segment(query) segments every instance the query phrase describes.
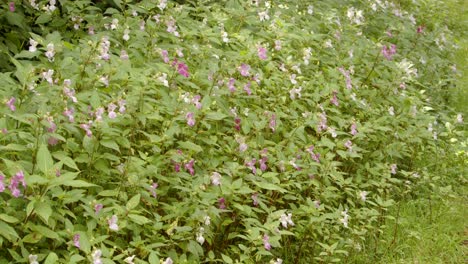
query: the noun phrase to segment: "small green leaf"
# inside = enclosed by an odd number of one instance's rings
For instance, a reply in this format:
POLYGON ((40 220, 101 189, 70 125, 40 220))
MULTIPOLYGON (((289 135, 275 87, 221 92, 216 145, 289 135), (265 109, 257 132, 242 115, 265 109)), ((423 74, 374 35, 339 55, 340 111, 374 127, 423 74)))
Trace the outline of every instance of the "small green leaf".
POLYGON ((2 221, 0 221, 0 235, 6 238, 7 240, 12 241, 16 238, 18 238, 18 234, 16 233, 15 229, 10 226, 4 222, 2 221))
POLYGON ((58 239, 59 237, 57 233, 50 229, 44 226, 37 225, 32 228, 32 229, 38 232, 44 236, 48 238, 54 239, 58 239))
POLYGON ((233 263, 233 261, 229 256, 222 254, 221 253, 222 257, 222 260, 223 258, 224 262, 230 264, 228 263, 233 263))

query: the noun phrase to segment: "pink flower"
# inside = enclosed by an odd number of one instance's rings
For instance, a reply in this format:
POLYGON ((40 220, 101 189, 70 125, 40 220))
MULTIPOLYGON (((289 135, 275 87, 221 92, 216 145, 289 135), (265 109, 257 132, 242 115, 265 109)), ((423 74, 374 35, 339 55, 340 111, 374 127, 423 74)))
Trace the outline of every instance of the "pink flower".
POLYGON ((102 208, 103 210, 103 204, 99 204, 101 203, 97 204, 94 206, 95 214, 98 214, 99 213, 102 208))
POLYGON ((258 206, 259 203, 258 198, 258 193, 253 193, 251 197, 253 201, 253 205, 256 206, 258 206))
POLYGON ((345 145, 346 149, 347 147, 349 151, 352 152, 352 142, 349 140, 347 140, 344 145, 345 145))
POLYGON ((271 251, 271 244, 269 242, 269 236, 265 234, 262 239, 264 244, 264 248, 269 251, 270 249, 271 251))
POLYGON ((201 96, 199 95, 195 95, 192 99, 192 103, 194 103, 194 104, 197 109, 201 109, 202 108, 202 104, 199 102, 201 98, 201 96))
POLYGON ((244 143, 240 143, 239 147, 239 151, 241 152, 245 152, 248 148, 248 145, 244 143))
POLYGON ((309 149, 308 147, 306 151, 310 153, 311 158, 318 163, 320 163, 319 157, 320 159, 320 155, 319 153, 315 153, 313 152, 314 148, 313 144, 311 147, 310 145, 309 149))
POLYGON ((151 188, 150 190, 152 195, 153 195, 154 198, 157 198, 157 195, 156 190, 158 186, 158 185, 157 183, 153 183, 150 188, 151 188))
POLYGON ((112 119, 115 119, 117 116, 116 112, 115 114, 115 110, 117 107, 115 104, 111 103, 107 106, 108 110, 108 117, 112 119))
POLYGON ((261 60, 266 60, 267 58, 267 52, 266 48, 262 47, 264 46, 259 46, 257 50, 258 56, 261 60))
POLYGON ((69 122, 74 122, 74 110, 73 108, 67 109, 69 108, 65 108, 65 111, 62 113, 68 118, 69 122))
POLYGON ((282 47, 281 46, 281 41, 279 40, 275 40, 275 50, 279 51, 279 49, 280 51, 282 47))
POLYGON ((12 193, 13 197, 17 197, 21 196, 21 193, 18 187, 20 182, 25 189, 26 187, 26 183, 24 177, 24 175, 22 171, 18 171, 10 180, 10 183, 9 188, 12 193))
POLYGON ((244 91, 249 95, 253 94, 252 93, 251 88, 250 90, 251 83, 250 81, 248 82, 244 85, 244 91))
POLYGON ((320 132, 323 130, 326 130, 328 128, 327 123, 327 117, 325 112, 319 114, 320 118, 320 121, 317 129, 319 133, 320 132))
POLYGON ((126 100, 121 99, 117 102, 119 106, 119 111, 121 114, 125 113, 126 109, 126 100))
POLYGON ((220 199, 219 197, 218 204, 219 209, 226 209, 225 198, 221 197, 220 199))
POLYGON ((238 132, 240 130, 241 126, 240 127, 241 121, 242 120, 238 117, 235 117, 235 128, 238 132))
POLYGON ((79 250, 80 248, 80 241, 79 243, 80 236, 79 234, 75 234, 73 237, 73 242, 74 246, 78 248, 79 250))
POLYGON ((333 91, 333 96, 331 100, 329 101, 336 106, 339 106, 339 102, 337 96, 337 91, 333 91))
POLYGON ((166 50, 162 50, 161 53, 162 58, 163 56, 163 60, 165 63, 169 63, 170 60, 168 55, 168 51, 166 50))
POLYGON ((188 112, 186 115, 187 124, 191 127, 193 127, 195 124, 194 113, 192 112, 188 112))
POLYGON ((15 10, 15 3, 13 2, 9 2, 9 10, 10 12, 14 12, 15 10))
POLYGON ((228 88, 231 92, 235 92, 236 90, 235 85, 234 87, 235 80, 234 78, 230 78, 228 84, 228 88))
POLYGON ((256 172, 256 168, 255 165, 256 163, 256 159, 254 158, 250 161, 245 163, 246 166, 251 169, 252 172, 255 176, 256 172))
POLYGON ((338 70, 342 73, 346 80, 346 88, 348 89, 352 89, 352 84, 350 76, 350 71, 348 70, 346 70, 342 67, 338 68, 338 70))
POLYGON ((189 162, 184 165, 185 169, 189 171, 190 175, 192 175, 192 177, 195 173, 194 166, 193 168, 195 161, 194 159, 191 159, 189 162))
POLYGON ((217 172, 213 172, 210 178, 211 182, 213 185, 217 186, 221 185, 221 175, 217 172))
POLYGON ((275 133, 276 127, 276 116, 275 114, 271 114, 269 125, 269 126, 273 133, 274 131, 275 133))
POLYGON ((81 124, 80 127, 81 128, 84 130, 85 130, 86 134, 86 136, 90 137, 92 136, 92 132, 90 128, 91 126, 91 120, 90 123, 86 124, 85 122, 85 124, 81 124))
POLYGON ((390 47, 390 49, 387 48, 387 46, 383 46, 381 51, 384 57, 388 60, 392 60, 393 55, 396 53, 396 45, 392 44, 390 47))
POLYGON ((249 76, 250 75, 249 71, 251 68, 248 64, 244 64, 243 62, 239 68, 240 74, 245 77, 249 76))
POLYGON ((0 174, 0 193, 4 192, 5 188, 4 179, 5 179, 4 175, 0 174))
POLYGON ((180 172, 181 164, 179 163, 174 162, 174 171, 176 172, 180 172))
POLYGON ((189 77, 188 66, 182 62, 181 62, 177 63, 177 65, 179 74, 181 74, 183 76, 188 78, 189 77))
POLYGON ((117 223, 118 221, 118 217, 115 215, 113 215, 108 221, 109 229, 114 231, 118 231, 119 229, 119 227, 117 223))
POLYGON ((424 26, 420 25, 422 26, 418 26, 417 31, 418 34, 422 33, 424 29, 424 26))
POLYGON ((15 105, 14 105, 16 101, 16 98, 15 97, 11 97, 6 103, 6 104, 10 109, 10 110, 14 112, 16 109, 15 105))
POLYGON ((260 165, 260 169, 263 171, 266 171, 267 170, 267 166, 266 163, 268 159, 266 156, 263 156, 259 161, 260 165))
POLYGON ((356 124, 353 122, 351 126, 351 130, 350 133, 354 136, 358 133, 356 124))

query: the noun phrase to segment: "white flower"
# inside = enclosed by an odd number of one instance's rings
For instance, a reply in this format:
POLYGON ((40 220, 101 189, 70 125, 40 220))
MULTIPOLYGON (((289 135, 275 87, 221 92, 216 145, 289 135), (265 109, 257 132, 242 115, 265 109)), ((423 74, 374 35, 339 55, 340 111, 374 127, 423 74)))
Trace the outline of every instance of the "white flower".
POLYGON ((394 111, 394 107, 393 106, 389 108, 388 111, 391 116, 394 116, 395 115, 394 111))
POLYGON ((135 257, 135 255, 131 255, 133 256, 130 256, 124 259, 124 262, 130 264, 134 264, 133 260, 135 257))
POLYGON ((197 234, 196 238, 197 242, 201 244, 201 245, 205 242, 205 238, 203 236, 204 232, 204 228, 202 227, 200 227, 199 232, 197 234))
POLYGON ((30 4, 34 9, 39 10, 39 6, 38 5, 35 1, 36 0, 30 0, 30 4))
MULTIPOLYGON (((56 5, 56 0, 50 0, 48 5, 47 5, 42 8, 49 12, 53 12, 56 8, 55 3, 56 5)), ((36 5, 37 7, 37 4, 36 5)))
POLYGON ((366 201, 366 199, 368 192, 366 191, 361 191, 359 194, 362 201, 366 201))
POLYGON ((300 88, 294 88, 290 90, 290 98, 294 100, 294 98, 295 100, 297 95, 297 98, 301 98, 301 95, 302 87, 298 87, 300 88))
POLYGON ((292 215, 290 212, 288 215, 284 214, 283 213, 280 217, 280 221, 283 227, 286 228, 287 228, 289 223, 290 226, 294 226, 294 222, 292 220, 292 215))
POLYGON ((39 264, 37 260, 37 255, 34 255, 30 254, 29 256, 29 260, 30 264, 39 264))
POLYGON ((173 260, 169 257, 164 261, 163 262, 162 264, 173 264, 173 260))
POLYGON ((92 254, 93 264, 101 264, 103 263, 101 259, 102 253, 103 252, 99 249, 96 249, 92 254))
POLYGON ((119 20, 115 18, 114 18, 111 23, 110 27, 113 31, 114 30, 118 27, 119 20))
POLYGON ((313 14, 313 7, 314 6, 310 5, 308 7, 307 13, 311 15, 313 14))
POLYGON ((106 86, 106 87, 109 86, 109 80, 107 75, 105 76, 103 76, 98 80, 106 86))
POLYGON ((208 226, 211 224, 211 220, 210 216, 206 215, 204 218, 204 224, 208 226))
POLYGON ((47 46, 47 52, 46 50, 45 55, 48 59, 50 63, 51 62, 54 61, 55 51, 54 45, 53 43, 49 43, 47 46))
POLYGON ((398 68, 399 68, 407 75, 402 79, 407 79, 413 77, 413 76, 416 77, 418 76, 417 71, 417 69, 413 68, 414 64, 412 62, 405 59, 404 58, 401 62, 397 63, 398 68))
POLYGON ((46 72, 42 72, 42 74, 41 74, 43 79, 45 79, 48 83, 52 85, 53 84, 53 80, 52 77, 54 73, 54 70, 50 69, 46 72))
POLYGON ((162 82, 164 85, 164 86, 169 87, 169 84, 167 80, 167 75, 166 73, 162 73, 162 76, 158 77, 158 80, 162 82))
POLYGON ((127 41, 130 39, 129 32, 130 34, 130 30, 129 29, 125 29, 124 32, 123 38, 126 42, 127 41))
POLYGON ((283 260, 279 258, 275 259, 277 260, 272 259, 270 262, 272 264, 282 264, 283 262, 283 260))
POLYGON ((38 42, 33 39, 29 39, 30 46, 29 49, 30 52, 34 52, 38 50, 37 49, 38 42))
POLYGON ((341 221, 342 223, 347 229, 348 225, 349 215, 348 216, 347 210, 347 209, 342 212, 341 213, 343 217, 343 218, 340 219, 340 223, 341 221))
POLYGON ((268 14, 268 11, 266 10, 262 12, 259 12, 258 14, 261 22, 262 21, 269 20, 270 18, 268 14))
POLYGON ((456 118, 458 123, 463 123, 463 117, 461 113, 457 114, 457 117, 456 118))
POLYGON ((158 7, 160 10, 164 10, 167 6, 167 0, 160 0, 160 4, 159 2, 158 7))
POLYGON ((217 172, 213 172, 211 178, 210 176, 211 180, 211 181, 213 185, 217 186, 221 185, 221 175, 217 172))

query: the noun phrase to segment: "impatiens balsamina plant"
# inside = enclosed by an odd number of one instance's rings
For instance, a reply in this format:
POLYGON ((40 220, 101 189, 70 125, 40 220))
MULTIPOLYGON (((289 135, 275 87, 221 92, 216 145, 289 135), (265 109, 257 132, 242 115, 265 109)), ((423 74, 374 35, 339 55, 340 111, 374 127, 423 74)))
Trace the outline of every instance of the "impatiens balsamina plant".
POLYGON ((414 164, 425 154, 437 152, 436 146, 444 141, 440 117, 427 106, 441 91, 454 73, 446 57, 452 48, 449 29, 430 22, 431 15, 419 1, 299 1, 295 0, 273 1, 208 0, 196 1, 145 0, 131 1, 13 0, 1 3, 0 122, 0 263, 302 263, 343 261, 362 246, 365 240, 376 237, 391 205, 429 176, 429 172, 414 164))

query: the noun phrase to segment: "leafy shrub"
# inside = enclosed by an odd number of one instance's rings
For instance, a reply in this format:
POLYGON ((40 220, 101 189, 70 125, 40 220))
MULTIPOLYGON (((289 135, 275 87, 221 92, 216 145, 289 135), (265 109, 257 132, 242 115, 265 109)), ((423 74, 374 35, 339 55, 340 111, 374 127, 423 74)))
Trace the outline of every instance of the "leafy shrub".
POLYGON ((449 29, 432 24, 426 3, 353 1, 320 1, 310 5, 307 1, 255 2, 245 1, 114 1, 64 1, 13 2, 15 7, 4 5, 2 18, 10 22, 0 30, 22 30, 2 37, 2 49, 13 67, 4 64, 0 79, 0 94, 5 103, 0 107, 1 148, 0 177, 0 254, 8 260, 19 262, 36 261, 74 263, 84 262, 187 263, 211 262, 232 263, 284 263, 338 262, 359 249, 369 237, 378 236, 388 208, 431 174, 416 162, 436 151, 445 120, 433 110, 455 74, 447 58, 452 48, 449 29), (29 39, 20 38, 23 32, 29 32, 29 39))

